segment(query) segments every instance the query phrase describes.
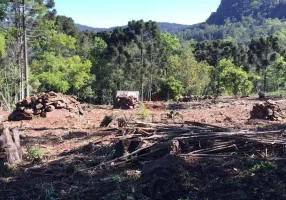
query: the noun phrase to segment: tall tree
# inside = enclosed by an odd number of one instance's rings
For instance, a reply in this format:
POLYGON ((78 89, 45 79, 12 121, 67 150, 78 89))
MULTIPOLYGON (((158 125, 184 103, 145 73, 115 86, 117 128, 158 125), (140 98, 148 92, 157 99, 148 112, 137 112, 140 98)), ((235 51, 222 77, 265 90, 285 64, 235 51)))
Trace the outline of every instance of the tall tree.
POLYGON ((211 68, 208 64, 208 63, 204 61, 202 62, 197 62, 191 50, 187 49, 183 49, 180 55, 174 55, 170 56, 168 65, 169 67, 169 74, 173 75, 174 77, 182 83, 185 93, 186 94, 202 95, 202 94, 206 93, 210 82, 210 76, 211 68))
MULTIPOLYGON (((147 47, 153 45, 152 43, 154 43, 159 40, 160 35, 160 31, 158 26, 156 22, 150 21, 146 22, 142 21, 144 20, 134 21, 135 20, 128 22, 128 28, 135 33, 135 37, 136 37, 135 41, 140 51, 139 54, 140 70, 139 68, 140 74, 141 95, 141 100, 145 99, 144 98, 144 87, 145 73, 144 73, 148 66, 147 47)), ((150 56, 148 57, 152 59, 150 56)), ((150 50, 149 53, 150 55, 150 50)))
POLYGON ((11 42, 13 41, 15 45, 8 45, 8 48, 13 48, 13 50, 16 50, 16 62, 18 63, 19 79, 19 91, 15 91, 14 93, 19 94, 19 99, 29 95, 29 77, 28 58, 31 54, 29 53, 33 51, 29 47, 33 40, 44 33, 44 28, 49 29, 50 28, 46 25, 50 25, 49 21, 55 13, 54 6, 55 5, 53 0, 14 0, 8 2, 7 7, 7 14, 3 22, 8 23, 8 27, 9 41, 11 42))
POLYGON ((224 40, 217 40, 213 41, 206 41, 197 43, 195 47, 194 51, 196 58, 199 62, 204 60, 208 62, 211 66, 217 66, 218 62, 224 58, 228 59, 232 59, 236 65, 242 65, 246 63, 247 59, 247 49, 245 46, 239 45, 234 41, 224 40))
POLYGON ((280 46, 279 38, 272 36, 268 37, 261 37, 256 39, 252 39, 252 40, 249 47, 249 53, 248 51, 249 57, 249 63, 255 66, 258 72, 262 72, 264 78, 263 83, 263 89, 265 93, 267 90, 267 69, 271 64, 278 56, 282 51, 281 44, 280 46))

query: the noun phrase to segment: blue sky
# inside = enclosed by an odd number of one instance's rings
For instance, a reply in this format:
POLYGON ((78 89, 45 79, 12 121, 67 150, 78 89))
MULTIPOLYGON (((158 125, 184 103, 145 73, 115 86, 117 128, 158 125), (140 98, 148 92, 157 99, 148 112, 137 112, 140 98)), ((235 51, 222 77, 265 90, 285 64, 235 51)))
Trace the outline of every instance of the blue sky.
POLYGON ((143 19, 144 21, 151 20, 159 22, 169 22, 189 25, 205 21, 210 16, 211 12, 215 12, 220 3, 220 0, 79 0, 55 0, 58 15, 64 15, 73 18, 76 23, 96 27, 106 28, 116 26, 126 25, 131 20, 138 20, 143 19))

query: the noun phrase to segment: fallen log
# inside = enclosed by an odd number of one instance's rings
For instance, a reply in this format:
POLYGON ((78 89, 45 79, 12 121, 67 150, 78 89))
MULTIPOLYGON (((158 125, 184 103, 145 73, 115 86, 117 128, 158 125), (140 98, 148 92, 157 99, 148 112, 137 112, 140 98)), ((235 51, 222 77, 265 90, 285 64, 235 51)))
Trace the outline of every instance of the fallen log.
POLYGON ((229 132, 230 130, 226 128, 218 126, 207 124, 198 122, 190 121, 185 121, 184 124, 192 125, 201 127, 212 128, 210 129, 216 132, 229 132))

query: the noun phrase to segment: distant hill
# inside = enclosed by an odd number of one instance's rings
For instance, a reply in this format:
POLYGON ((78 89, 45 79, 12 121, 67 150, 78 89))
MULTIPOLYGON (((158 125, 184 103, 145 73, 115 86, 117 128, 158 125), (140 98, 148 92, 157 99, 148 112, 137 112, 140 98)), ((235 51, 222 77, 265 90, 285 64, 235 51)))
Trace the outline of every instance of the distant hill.
POLYGON ((246 17, 250 16, 255 19, 264 18, 273 18, 286 19, 286 0, 221 0, 221 3, 219 7, 216 12, 212 13, 212 15, 205 21, 209 24, 215 24, 219 25, 224 24, 225 20, 229 18, 232 22, 241 21, 242 17, 246 17))
MULTIPOLYGON (((173 33, 184 30, 184 29, 192 27, 197 25, 185 25, 173 23, 162 22, 158 22, 159 27, 162 32, 166 32, 173 33)), ((95 32, 106 31, 111 31, 117 27, 105 28, 96 28, 83 25, 79 24, 75 24, 78 29, 83 30, 81 31, 87 30, 95 32)), ((123 26, 121 27, 125 27, 127 26, 123 26)))
POLYGON ((83 31, 88 30, 94 32, 106 31, 114 29, 116 27, 110 28, 96 28, 88 26, 75 23, 75 25, 79 30, 83 31))

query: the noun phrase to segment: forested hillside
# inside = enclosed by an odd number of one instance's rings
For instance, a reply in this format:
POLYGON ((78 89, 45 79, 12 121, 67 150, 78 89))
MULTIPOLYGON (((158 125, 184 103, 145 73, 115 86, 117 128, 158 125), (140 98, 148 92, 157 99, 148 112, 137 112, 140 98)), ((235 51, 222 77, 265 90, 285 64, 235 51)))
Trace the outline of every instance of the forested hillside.
POLYGON ((177 34, 180 39, 187 40, 193 39, 197 41, 224 39, 229 39, 231 38, 240 43, 247 43, 253 38, 263 35, 271 35, 279 32, 283 32, 286 26, 286 15, 285 11, 286 7, 286 0, 222 0, 220 5, 216 12, 212 13, 210 17, 206 21, 198 27, 192 27, 178 33, 177 34))
POLYGON ((30 93, 52 91, 78 95, 81 99, 94 103, 112 103, 117 90, 132 90, 139 91, 143 100, 151 100, 154 94, 158 94, 162 100, 178 99, 180 95, 186 94, 243 95, 264 91, 268 92, 280 90, 285 90, 286 64, 285 60, 286 36, 286 23, 276 18, 268 18, 273 9, 278 9, 283 5, 283 1, 223 1, 217 13, 212 15, 208 22, 216 16, 224 16, 224 18, 216 18, 220 23, 210 25, 206 23, 172 34, 163 30, 171 32, 175 30, 173 24, 159 24, 153 21, 134 20, 130 19, 127 26, 96 32, 88 30, 83 31, 78 29, 72 18, 64 16, 56 15, 55 4, 53 0, 25 1, 14 0, 1 4, 1 18, 3 26, 0 31, 0 53, 1 57, 0 80, 1 91, 8 102, 12 104, 30 93), (243 15, 236 19, 224 13, 229 7, 243 15), (247 7, 248 11, 243 12, 247 7), (257 13, 252 15, 248 13, 257 13))
POLYGON ((217 12, 213 13, 206 22, 209 24, 216 24, 220 25, 224 24, 225 20, 229 19, 232 23, 233 22, 241 21, 243 17, 248 17, 250 16, 257 19, 266 18, 271 18, 286 19, 286 15, 285 11, 286 7, 286 0, 222 0, 217 12))

